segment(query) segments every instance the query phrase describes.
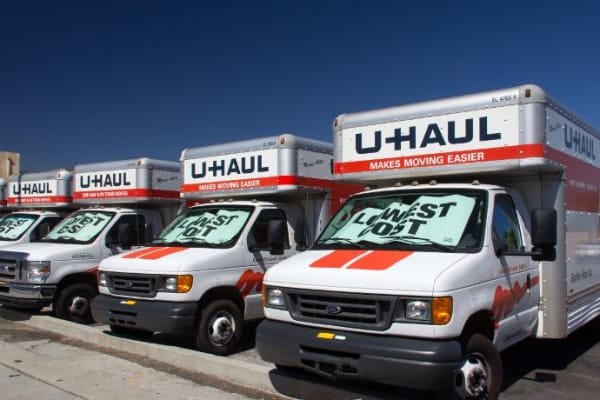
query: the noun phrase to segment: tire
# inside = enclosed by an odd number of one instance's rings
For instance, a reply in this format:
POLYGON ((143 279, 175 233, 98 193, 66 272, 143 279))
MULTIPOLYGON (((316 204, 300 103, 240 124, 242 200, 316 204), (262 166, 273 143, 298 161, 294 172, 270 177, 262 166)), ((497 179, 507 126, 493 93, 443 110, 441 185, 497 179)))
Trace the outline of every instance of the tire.
POLYGON ((496 348, 488 338, 480 334, 474 334, 469 339, 463 351, 463 355, 458 368, 454 374, 451 389, 451 394, 450 398, 456 399, 481 400, 493 400, 497 399, 501 387, 503 376, 503 369, 502 360, 496 348))
POLYGON ((125 327, 117 325, 109 325, 111 332, 121 335, 130 336, 138 338, 149 338, 155 333, 151 331, 125 327))
POLYGON ((241 311, 235 303, 229 300, 221 299, 209 303, 201 312, 196 332, 195 343, 196 348, 202 351, 218 355, 228 355, 235 351, 240 342, 243 329, 243 320, 241 311))
POLYGON ((92 324, 94 321, 91 311, 91 305, 92 301, 97 294, 96 288, 86 283, 76 283, 64 287, 59 293, 54 305, 55 315, 59 318, 70 321, 85 324, 92 324))

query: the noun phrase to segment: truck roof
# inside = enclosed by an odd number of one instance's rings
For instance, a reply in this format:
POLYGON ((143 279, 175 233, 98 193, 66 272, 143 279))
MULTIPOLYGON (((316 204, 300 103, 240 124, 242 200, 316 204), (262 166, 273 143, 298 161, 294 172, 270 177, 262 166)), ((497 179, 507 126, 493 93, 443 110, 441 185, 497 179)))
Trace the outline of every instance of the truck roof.
POLYGON ((159 160, 148 158, 133 159, 76 165, 74 169, 74 189, 73 193, 74 203, 90 205, 113 204, 163 203, 180 202, 179 189, 181 183, 180 176, 180 163, 171 161, 159 160))
POLYGON ((594 149, 600 148, 600 134, 555 100, 538 86, 529 84, 503 89, 354 113, 342 114, 334 121, 334 175, 337 180, 380 182, 422 177, 477 176, 488 174, 562 170, 565 156, 590 164, 595 160, 594 149))
POLYGON ((332 186, 333 181, 331 172, 332 152, 333 147, 330 143, 288 134, 187 149, 183 150, 181 156, 183 174, 182 197, 186 199, 203 199, 221 197, 254 197, 262 195, 305 195, 312 192, 320 192, 332 186))

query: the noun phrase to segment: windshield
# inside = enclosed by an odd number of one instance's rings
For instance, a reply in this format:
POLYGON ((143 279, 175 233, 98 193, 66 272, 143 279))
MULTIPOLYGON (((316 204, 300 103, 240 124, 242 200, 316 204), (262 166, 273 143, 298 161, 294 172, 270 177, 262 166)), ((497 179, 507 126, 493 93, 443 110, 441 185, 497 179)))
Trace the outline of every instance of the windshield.
POLYGON ((153 244, 159 244, 170 245, 181 244, 192 245, 200 247, 229 247, 234 245, 254 208, 252 207, 230 207, 205 206, 190 209, 179 216, 161 232, 153 244))
POLYGON ((0 219, 0 240, 13 241, 19 240, 40 217, 37 215, 14 213, 15 214, 10 214, 0 219))
POLYGON ((115 212, 110 212, 90 210, 82 210, 74 213, 62 221, 47 234, 43 241, 49 242, 66 243, 88 243, 93 241, 109 223, 114 218, 115 212))
POLYGON ((416 247, 420 250, 441 251, 455 251, 459 249, 474 249, 481 246, 482 230, 486 196, 484 191, 464 190, 438 190, 422 190, 367 194, 351 198, 334 217, 315 244, 315 248, 370 248, 403 249, 416 247))

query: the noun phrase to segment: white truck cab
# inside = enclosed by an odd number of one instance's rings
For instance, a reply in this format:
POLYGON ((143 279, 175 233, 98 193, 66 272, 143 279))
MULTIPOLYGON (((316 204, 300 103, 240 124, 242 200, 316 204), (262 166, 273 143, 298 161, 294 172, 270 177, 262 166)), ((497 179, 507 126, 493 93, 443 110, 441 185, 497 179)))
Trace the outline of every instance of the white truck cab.
POLYGON ((0 250, 0 303, 13 307, 36 309, 51 305, 57 317, 83 323, 93 323, 89 304, 97 292, 97 269, 100 261, 109 256, 144 246, 177 214, 181 203, 179 198, 180 170, 179 163, 145 158, 129 160, 79 165, 74 168, 74 203, 82 208, 74 212, 61 221, 39 242, 6 246, 0 250))
POLYGON ((600 265, 597 252, 590 256, 588 242, 598 243, 600 222, 598 188, 600 135, 533 84, 520 87, 339 116, 334 123, 334 172, 336 179, 361 181, 373 188, 351 197, 329 223, 311 249, 277 264, 265 274, 265 319, 257 328, 256 346, 261 357, 279 367, 299 368, 327 377, 373 381, 419 389, 449 391, 447 398, 496 399, 502 383, 502 362, 499 352, 528 337, 562 338, 600 315, 600 265))
POLYGON ((162 231, 150 248, 108 258, 99 265, 99 295, 92 304, 93 315, 97 321, 108 324, 113 331, 137 334, 166 333, 192 333, 198 349, 217 354, 226 354, 235 350, 242 336, 244 321, 262 317, 261 289, 263 275, 272 265, 310 246, 330 216, 333 182, 331 178, 332 145, 284 133, 283 135, 183 150, 181 159, 183 179, 182 196, 191 206, 162 231))
POLYGON ((10 178, 7 187, 8 192, 4 198, 5 209, 11 211, 0 220, 0 248, 11 245, 37 241, 41 239, 67 214, 72 210, 72 172, 65 168, 46 172, 21 174, 10 178))

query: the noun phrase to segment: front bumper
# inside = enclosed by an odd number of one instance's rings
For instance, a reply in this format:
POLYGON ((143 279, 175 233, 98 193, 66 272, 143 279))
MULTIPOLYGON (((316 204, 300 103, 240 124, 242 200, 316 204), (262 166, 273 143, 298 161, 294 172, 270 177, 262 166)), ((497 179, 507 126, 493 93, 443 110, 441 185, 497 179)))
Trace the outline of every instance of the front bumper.
POLYGON ((2 304, 20 307, 38 308, 47 306, 51 304, 57 289, 56 285, 38 284, 31 284, 0 281, 0 303, 2 304))
POLYGON ((276 365, 300 368, 313 373, 331 378, 342 379, 352 379, 379 382, 409 388, 427 390, 442 390, 450 384, 453 371, 458 367, 461 354, 461 344, 455 340, 445 340, 441 341, 378 335, 319 329, 264 319, 259 325, 256 334, 256 346, 261 358, 276 365), (326 332, 329 339, 317 338, 318 333, 326 332))
POLYGON ((110 296, 101 294, 95 297, 92 303, 92 313, 96 322, 154 332, 173 333, 181 333, 190 332, 195 327, 198 311, 198 305, 194 302, 172 302, 131 299, 110 296))

